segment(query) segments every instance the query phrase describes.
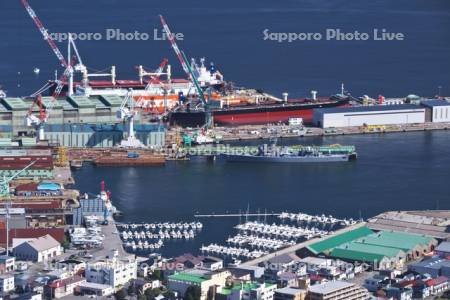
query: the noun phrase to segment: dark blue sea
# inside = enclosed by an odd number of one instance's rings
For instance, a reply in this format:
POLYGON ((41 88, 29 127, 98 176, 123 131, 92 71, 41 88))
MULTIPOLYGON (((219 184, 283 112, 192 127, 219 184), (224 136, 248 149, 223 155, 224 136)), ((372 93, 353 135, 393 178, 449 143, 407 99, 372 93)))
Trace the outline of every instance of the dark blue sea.
MULTIPOLYGON (((182 1, 106 0, 84 1, 28 0, 51 33, 99 33, 105 36, 108 29, 116 29, 126 33, 138 31, 153 36, 155 28, 160 34, 159 14, 164 15, 172 30, 185 36, 178 44, 189 57, 206 57, 214 62, 227 79, 239 86, 258 88, 278 96, 286 91, 293 97, 307 96, 314 89, 324 96, 336 93, 342 83, 354 95, 401 97, 411 94, 433 96, 439 93, 450 95, 450 2, 446 0, 351 1, 347 0, 273 1, 182 1), (359 32, 371 35, 367 41, 351 41, 321 40, 281 42, 265 39, 265 33, 325 33, 327 29, 338 29, 346 33, 359 32), (374 29, 403 34, 404 41, 374 41, 373 34, 374 29)), ((96 168, 88 166, 75 173, 78 188, 83 192, 98 192, 100 182, 103 178, 112 192, 114 202, 124 214, 124 220, 138 222, 193 220, 194 213, 218 213, 243 211, 250 207, 251 211, 299 211, 317 214, 332 214, 338 217, 367 218, 385 210, 450 208, 450 131, 399 134, 348 136, 292 140, 284 143, 318 144, 355 144, 359 154, 358 161, 346 164, 312 165, 242 165, 195 161, 183 163, 172 163, 160 168, 96 168)), ((0 6, 0 83, 10 96, 29 95, 54 77, 54 71, 63 72, 57 60, 18 0, 1 0, 0 6), (42 70, 38 76, 33 73, 34 67, 42 70)), ((182 70, 168 42, 163 40, 127 41, 103 40, 78 40, 77 45, 85 64, 94 72, 117 65, 119 79, 138 79, 134 66, 141 64, 149 69, 156 68, 163 58, 169 58, 176 76, 183 76, 182 70)), ((203 219, 205 228, 194 242, 172 242, 163 249, 169 255, 197 250, 203 244, 224 241, 238 222, 238 218, 203 219)), ((57 43, 62 52, 66 53, 66 43, 57 43)))

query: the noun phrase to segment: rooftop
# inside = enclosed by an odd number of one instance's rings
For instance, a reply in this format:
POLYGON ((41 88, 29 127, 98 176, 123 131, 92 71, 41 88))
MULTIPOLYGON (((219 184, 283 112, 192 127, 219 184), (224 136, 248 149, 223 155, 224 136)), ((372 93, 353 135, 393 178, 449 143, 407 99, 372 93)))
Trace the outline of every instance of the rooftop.
POLYGON ((440 100, 434 99, 432 100, 426 100, 421 102, 422 105, 428 107, 445 106, 450 106, 450 104, 449 102, 445 100, 440 100))
POLYGON ((297 288, 287 287, 283 287, 285 288, 282 288, 275 290, 275 293, 278 293, 288 295, 292 295, 294 296, 300 293, 306 293, 306 290, 297 288))
POLYGON ((427 236, 397 232, 387 231, 380 231, 380 232, 369 235, 359 239, 354 242, 357 243, 369 245, 380 246, 388 248, 393 248, 400 249, 406 252, 414 249, 418 245, 426 245, 432 241, 432 238, 427 236))
POLYGON ((365 106, 344 107, 324 108, 315 109, 315 112, 322 113, 352 113, 365 112, 388 111, 396 111, 405 110, 418 109, 423 110, 424 108, 417 105, 409 104, 401 104, 397 105, 387 105, 365 106))
POLYGON ((225 295, 229 295, 234 291, 242 290, 247 291, 247 292, 257 288, 262 287, 262 288, 267 287, 265 288, 272 286, 272 284, 266 283, 248 282, 235 282, 233 286, 234 287, 226 287, 222 288, 220 293, 225 295))
POLYGON ((168 277, 169 280, 173 280, 180 281, 196 283, 201 283, 209 279, 201 275, 183 272, 179 273, 177 273, 168 277))
POLYGON ((443 242, 437 246, 435 250, 437 251, 448 252, 450 253, 450 242, 443 242))
MULTIPOLYGON (((36 250, 39 251, 47 250, 55 247, 60 246, 59 242, 54 239, 51 235, 47 234, 47 235, 25 241, 25 243, 27 243, 36 250)), ((20 244, 16 246, 20 246, 22 244, 20 244)))
POLYGON ((341 289, 348 288, 354 286, 354 284, 352 283, 341 281, 331 281, 325 283, 316 285, 312 285, 309 289, 310 292, 317 294, 328 294, 341 289))
POLYGON ((354 240, 368 235, 374 232, 368 228, 364 226, 335 236, 329 238, 311 245, 307 246, 307 249, 316 254, 331 250, 333 248, 343 244, 354 240))
POLYGON ((78 108, 91 108, 95 107, 95 105, 88 97, 82 96, 71 96, 67 98, 69 102, 73 104, 78 108))

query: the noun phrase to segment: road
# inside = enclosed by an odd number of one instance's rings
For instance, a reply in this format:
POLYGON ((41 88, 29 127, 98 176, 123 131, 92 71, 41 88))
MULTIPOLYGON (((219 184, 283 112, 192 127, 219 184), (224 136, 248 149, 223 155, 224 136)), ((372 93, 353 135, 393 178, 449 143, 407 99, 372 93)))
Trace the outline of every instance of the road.
POLYGON ((362 227, 366 225, 366 222, 362 222, 336 231, 331 235, 321 238, 316 238, 288 247, 258 258, 245 262, 241 265, 246 266, 254 266, 258 265, 275 257, 282 255, 295 253, 298 250, 315 243, 329 238, 334 235, 340 234, 362 227))

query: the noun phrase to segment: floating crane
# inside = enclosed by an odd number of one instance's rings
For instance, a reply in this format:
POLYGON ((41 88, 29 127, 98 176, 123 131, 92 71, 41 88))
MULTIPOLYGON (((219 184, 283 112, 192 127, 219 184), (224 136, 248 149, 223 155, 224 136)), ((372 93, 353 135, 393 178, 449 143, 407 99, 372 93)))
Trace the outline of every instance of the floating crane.
MULTIPOLYGON (((164 30, 181 64, 183 69, 188 77, 193 82, 205 111, 205 123, 204 128, 207 129, 211 128, 213 124, 212 115, 208 104, 205 98, 204 93, 193 70, 188 62, 188 60, 184 52, 180 51, 176 43, 174 36, 170 30, 165 20, 161 14, 160 16, 160 20, 164 30)), ((209 94, 211 94, 211 91, 209 87, 209 94)), ((211 97, 208 98, 211 99, 211 97)))
POLYGON ((119 109, 116 114, 117 118, 125 122, 127 126, 127 139, 121 141, 121 147, 134 148, 145 148, 145 146, 136 138, 134 128, 134 118, 136 114, 135 107, 135 102, 133 98, 133 90, 129 89, 126 96, 121 104, 119 109))

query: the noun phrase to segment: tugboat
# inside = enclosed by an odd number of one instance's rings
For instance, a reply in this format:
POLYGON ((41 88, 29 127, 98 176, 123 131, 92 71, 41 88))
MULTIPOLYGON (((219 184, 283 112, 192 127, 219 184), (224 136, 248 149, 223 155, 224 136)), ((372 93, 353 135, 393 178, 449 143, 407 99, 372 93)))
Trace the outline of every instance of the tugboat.
POLYGON ((227 162, 241 162, 264 163, 311 163, 334 162, 347 162, 356 158, 356 151, 344 151, 340 152, 322 151, 321 147, 314 147, 310 146, 304 147, 281 147, 273 145, 271 147, 265 144, 257 148, 258 149, 257 153, 238 153, 240 154, 226 153, 220 154, 219 157, 227 162))

